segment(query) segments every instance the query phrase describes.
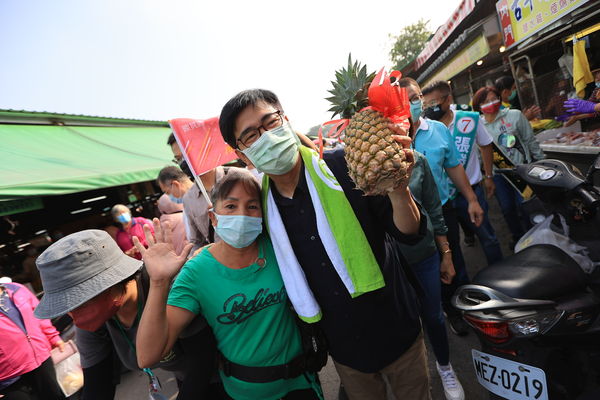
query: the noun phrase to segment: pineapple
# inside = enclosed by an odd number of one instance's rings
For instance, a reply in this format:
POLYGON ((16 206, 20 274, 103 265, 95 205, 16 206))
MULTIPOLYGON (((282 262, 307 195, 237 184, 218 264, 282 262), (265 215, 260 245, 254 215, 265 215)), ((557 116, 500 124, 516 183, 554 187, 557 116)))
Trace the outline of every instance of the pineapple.
POLYGON ((344 142, 345 146, 345 157, 348 167, 349 175, 359 190, 363 191, 365 195, 383 195, 396 188, 408 178, 408 164, 403 148, 391 137, 394 133, 387 127, 391 121, 380 112, 374 109, 362 110, 369 105, 368 89, 376 73, 367 73, 367 68, 358 62, 353 62, 349 55, 347 68, 336 71, 336 81, 332 81, 333 89, 328 91, 333 95, 327 98, 333 106, 328 110, 343 118, 350 119, 349 123, 345 130, 344 142))

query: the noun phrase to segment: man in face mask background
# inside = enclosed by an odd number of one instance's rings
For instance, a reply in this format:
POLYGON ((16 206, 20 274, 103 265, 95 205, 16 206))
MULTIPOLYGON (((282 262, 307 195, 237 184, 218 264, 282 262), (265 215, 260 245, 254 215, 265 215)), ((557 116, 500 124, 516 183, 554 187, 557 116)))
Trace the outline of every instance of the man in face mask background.
MULTIPOLYGON (((183 204, 184 223, 187 241, 193 244, 193 252, 207 244, 218 240, 218 236, 214 234, 214 230, 211 229, 208 214, 209 203, 202 194, 197 184, 190 179, 181 169, 174 166, 167 166, 160 171, 157 178, 157 182, 163 192, 173 198, 180 199, 183 204)), ((200 175, 207 191, 211 190, 217 180, 220 180, 223 175, 227 172, 223 167, 218 167, 207 173, 211 176, 200 175)))
POLYGON ((414 148, 426 157, 436 182, 441 203, 445 222, 448 229, 447 236, 456 275, 451 284, 442 284, 442 301, 451 329, 455 334, 464 335, 468 333, 468 329, 459 312, 452 307, 450 300, 456 288, 469 282, 464 259, 460 246, 460 241, 457 214, 453 201, 452 186, 463 195, 466 202, 466 214, 468 219, 475 227, 479 227, 483 222, 484 212, 481 207, 460 161, 460 155, 455 144, 454 138, 444 123, 439 121, 449 113, 451 101, 449 93, 429 93, 426 102, 417 82, 410 78, 404 78, 399 81, 401 87, 405 87, 411 102, 414 108, 411 114, 413 121, 415 133, 413 139, 414 148))
MULTIPOLYGON (((506 75, 498 78, 494 81, 494 85, 499 92, 502 100, 501 108, 507 108, 521 110, 521 105, 516 86, 516 83, 512 76, 506 75)), ((526 118, 530 121, 540 117, 541 113, 540 107, 536 105, 532 105, 522 111, 526 118)))
MULTIPOLYGON (((479 113, 457 110, 452 107, 453 99, 450 86, 446 81, 438 81, 432 83, 422 90, 425 103, 435 101, 434 99, 446 96, 446 100, 442 106, 445 112, 439 121, 445 124, 453 135, 459 152, 462 157, 461 161, 463 165, 470 184, 477 197, 478 201, 484 212, 483 222, 478 228, 471 224, 470 228, 475 232, 479 239, 488 263, 493 264, 503 258, 498 239, 488 217, 488 204, 486 198, 491 198, 495 192, 495 184, 493 178, 493 138, 487 131, 479 113), (476 142, 479 152, 474 146, 476 142), (482 176, 482 167, 484 172, 482 176)), ((467 200, 461 193, 457 193, 453 201, 454 206, 462 223, 469 224, 467 205, 467 200)))
POLYGON ((141 259, 141 255, 137 250, 133 244, 132 237, 137 236, 145 247, 148 247, 143 230, 143 225, 149 225, 153 230, 151 221, 142 217, 132 217, 130 209, 126 206, 122 204, 115 204, 110 211, 113 218, 120 226, 120 228, 116 234, 116 239, 117 243, 124 253, 131 257, 138 259, 141 259))
MULTIPOLYGON (((389 293, 391 285, 383 278, 381 268, 386 262, 385 235, 411 245, 421 239, 426 229, 426 221, 412 197, 405 181, 386 196, 364 196, 349 178, 343 150, 326 152, 322 161, 316 152, 300 144, 276 95, 268 90, 256 89, 242 92, 230 99, 221 112, 220 129, 224 139, 245 163, 265 173, 262 186, 264 200, 263 213, 289 297, 298 315, 307 322, 318 323, 327 337, 330 353, 350 399, 367 398, 385 398, 386 386, 381 374, 386 374, 396 398, 429 399, 426 357, 422 333, 414 298, 408 293, 389 293), (396 304, 394 299, 399 297, 403 304, 396 304)), ((410 141, 402 129, 391 126, 398 136, 393 137, 405 148, 410 141)), ((407 150, 407 160, 412 163, 412 152, 407 150)))

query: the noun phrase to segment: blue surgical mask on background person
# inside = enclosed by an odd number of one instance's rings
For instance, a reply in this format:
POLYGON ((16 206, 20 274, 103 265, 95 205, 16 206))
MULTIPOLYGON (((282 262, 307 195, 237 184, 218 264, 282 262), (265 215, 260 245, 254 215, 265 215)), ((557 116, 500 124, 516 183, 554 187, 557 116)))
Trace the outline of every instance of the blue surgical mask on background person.
POLYGON ((600 88, 600 81, 596 81, 595 84, 596 88, 600 88))
POLYGON ((411 116, 413 123, 416 123, 419 119, 422 112, 423 111, 422 102, 419 98, 418 100, 412 101, 410 103, 410 110, 411 116))
POLYGON ((131 220, 131 214, 127 213, 124 213, 117 216, 117 221, 121 223, 126 224, 130 222, 131 220))
POLYGON ((515 100, 517 96, 517 92, 516 89, 513 89, 511 92, 511 93, 508 98, 508 101, 511 102, 515 100))
POLYGON ((290 171, 297 162, 299 155, 298 141, 297 137, 289 123, 284 123, 282 126, 262 133, 258 140, 248 148, 241 151, 247 156, 258 171, 274 175, 282 175, 290 171))
POLYGON ((221 215, 217 214, 213 212, 217 219, 217 226, 215 227, 215 231, 221 239, 231 246, 237 248, 243 248, 248 246, 253 243, 262 231, 262 218, 243 215, 221 215))
POLYGON ((183 198, 178 198, 174 196, 171 194, 168 195, 171 201, 177 204, 182 204, 183 202, 183 198))

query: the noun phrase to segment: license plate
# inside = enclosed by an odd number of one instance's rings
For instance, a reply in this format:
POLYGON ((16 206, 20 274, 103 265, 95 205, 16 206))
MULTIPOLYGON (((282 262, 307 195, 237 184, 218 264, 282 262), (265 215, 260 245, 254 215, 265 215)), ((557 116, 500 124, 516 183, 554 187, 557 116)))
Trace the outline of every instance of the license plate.
POLYGON ((548 400, 548 394, 545 374, 543 370, 538 368, 516 362, 491 355, 472 349, 472 356, 476 375, 479 383, 491 392, 507 399, 516 400, 548 400))

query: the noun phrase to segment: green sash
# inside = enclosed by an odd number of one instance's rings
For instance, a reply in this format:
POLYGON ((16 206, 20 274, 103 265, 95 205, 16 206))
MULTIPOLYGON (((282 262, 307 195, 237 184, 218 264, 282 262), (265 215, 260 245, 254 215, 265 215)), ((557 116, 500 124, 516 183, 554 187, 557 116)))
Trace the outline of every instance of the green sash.
MULTIPOLYGON (((305 169, 308 187, 317 218, 317 226, 320 238, 333 265, 352 298, 385 287, 385 282, 380 268, 359 222, 342 188, 323 160, 319 158, 318 153, 304 146, 299 146, 305 169)), ((302 305, 307 299, 294 299, 294 293, 301 293, 304 297, 313 295, 308 288, 302 287, 305 283, 286 279, 293 275, 293 269, 299 267, 293 249, 277 254, 278 249, 286 250, 288 232, 274 232, 269 222, 271 218, 278 218, 278 210, 269 209, 269 178, 265 175, 263 179, 262 191, 263 201, 263 217, 275 249, 286 288, 290 285, 295 286, 293 290, 288 290, 288 294, 299 316, 307 322, 314 322, 320 318, 320 314, 315 314, 314 308, 304 314, 302 305)))

